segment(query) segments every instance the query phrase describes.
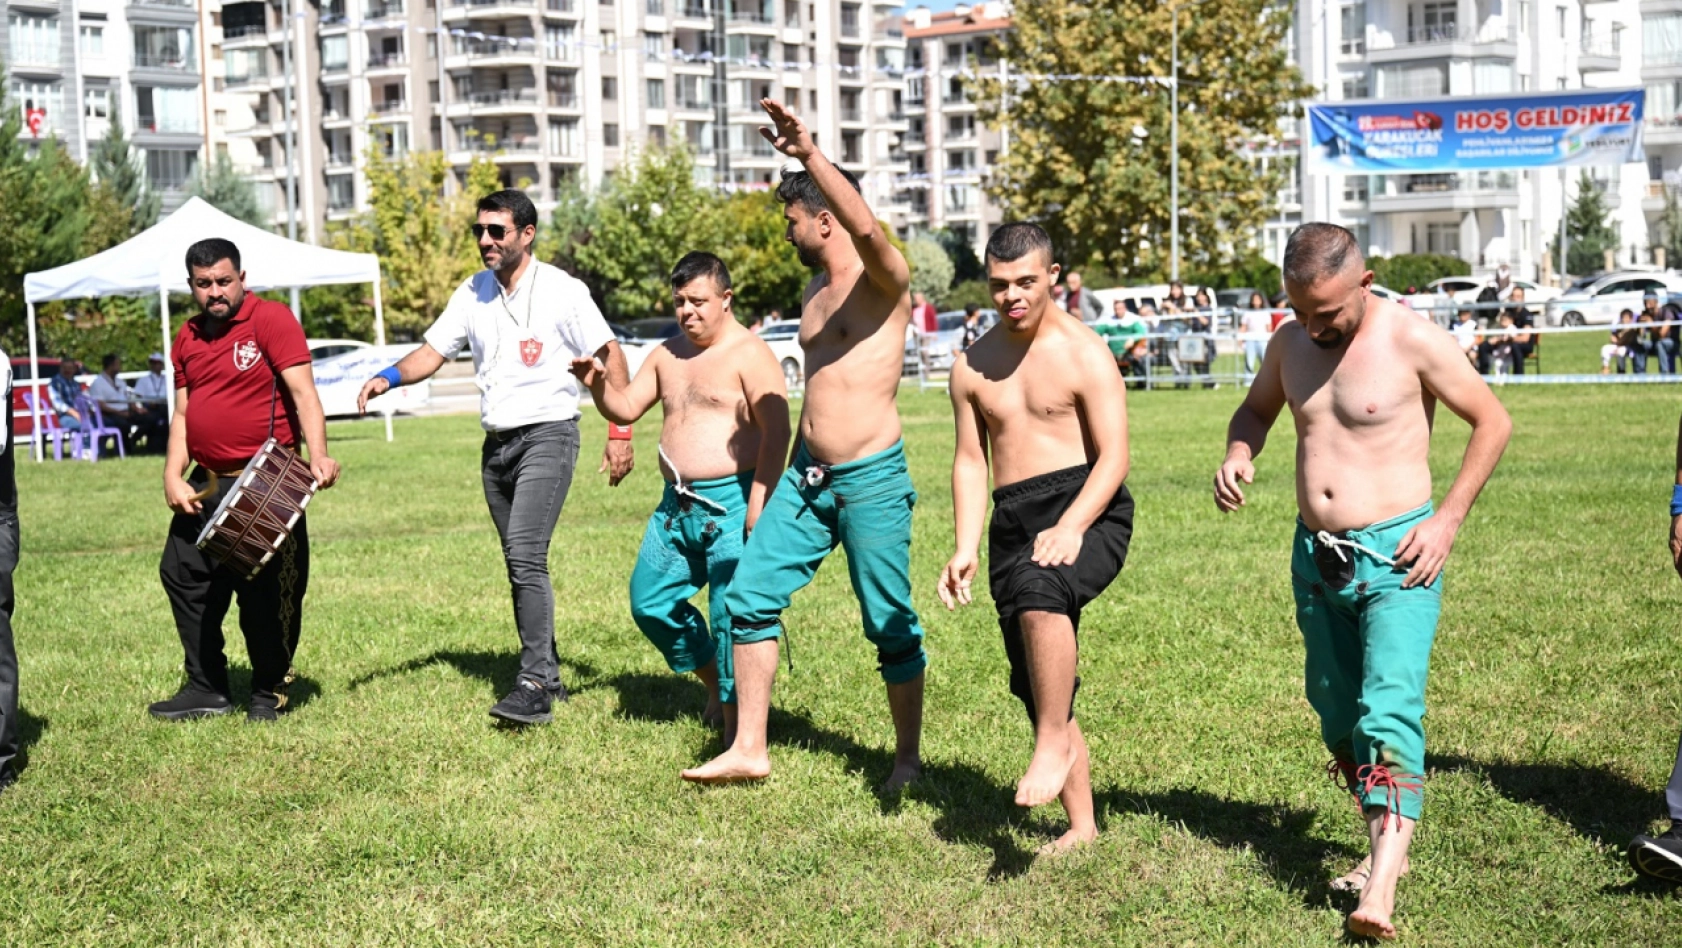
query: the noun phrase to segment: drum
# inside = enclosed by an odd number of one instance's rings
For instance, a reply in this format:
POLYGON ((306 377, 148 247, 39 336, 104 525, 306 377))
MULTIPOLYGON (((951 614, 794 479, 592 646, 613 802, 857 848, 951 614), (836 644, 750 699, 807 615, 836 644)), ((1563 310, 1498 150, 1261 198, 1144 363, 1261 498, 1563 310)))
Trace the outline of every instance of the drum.
MULTIPOLYGON (((211 517, 196 541, 198 547, 224 566, 247 579, 254 577, 283 545, 318 487, 309 467, 297 454, 270 438, 256 454, 211 517)), ((217 488, 215 473, 202 496, 212 496, 217 488)))

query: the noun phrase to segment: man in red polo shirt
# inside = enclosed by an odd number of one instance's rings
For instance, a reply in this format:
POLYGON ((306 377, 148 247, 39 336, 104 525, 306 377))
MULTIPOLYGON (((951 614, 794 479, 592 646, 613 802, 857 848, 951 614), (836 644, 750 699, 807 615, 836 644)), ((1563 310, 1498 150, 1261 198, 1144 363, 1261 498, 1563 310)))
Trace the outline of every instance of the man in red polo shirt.
POLYGON ((149 705, 154 718, 180 720, 227 714, 232 708, 221 624, 233 599, 238 597, 241 625, 252 667, 248 721, 274 721, 286 704, 285 691, 301 627, 301 606, 308 582, 308 541, 305 517, 299 518, 289 539, 254 578, 244 579, 209 559, 196 545, 198 535, 246 465, 270 436, 294 450, 301 436, 307 446, 311 473, 323 490, 338 480, 339 466, 327 453, 324 415, 314 383, 306 341, 298 321, 286 306, 245 294, 238 248, 226 239, 212 238, 191 245, 186 256, 190 287, 201 312, 182 326, 173 343, 175 405, 163 477, 166 501, 174 513, 160 569, 184 651, 186 682, 174 697, 149 705), (195 497, 209 479, 208 471, 219 474, 218 490, 201 501, 195 497), (198 465, 187 477, 189 459, 198 465))

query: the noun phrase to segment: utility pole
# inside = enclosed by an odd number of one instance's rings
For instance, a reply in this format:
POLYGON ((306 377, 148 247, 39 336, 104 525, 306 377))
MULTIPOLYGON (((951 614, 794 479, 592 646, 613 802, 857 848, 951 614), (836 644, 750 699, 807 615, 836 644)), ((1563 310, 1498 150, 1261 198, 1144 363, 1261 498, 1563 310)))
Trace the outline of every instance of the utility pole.
POLYGON ((1179 60, 1178 53, 1179 13, 1181 9, 1201 5, 1209 0, 1185 0, 1169 7, 1172 20, 1171 61, 1171 121, 1170 125, 1171 171, 1171 247, 1170 274, 1171 280, 1177 282, 1180 275, 1179 219, 1180 214, 1178 165, 1179 161, 1178 134, 1178 114, 1179 60))
POLYGON ((729 114, 727 64, 726 5, 730 0, 710 0, 713 6, 713 76, 711 80, 714 118, 714 135, 716 187, 726 187, 731 179, 729 147, 729 114))
MULTIPOLYGON (((283 122, 285 126, 286 156, 286 189, 287 239, 297 241, 297 200, 296 187, 297 163, 293 92, 295 78, 292 67, 292 48, 294 25, 292 10, 292 0, 282 0, 282 12, 284 33, 283 46, 283 70, 286 85, 283 100, 283 122)), ((293 286, 290 291, 290 301, 294 315, 301 320, 300 289, 293 286)))

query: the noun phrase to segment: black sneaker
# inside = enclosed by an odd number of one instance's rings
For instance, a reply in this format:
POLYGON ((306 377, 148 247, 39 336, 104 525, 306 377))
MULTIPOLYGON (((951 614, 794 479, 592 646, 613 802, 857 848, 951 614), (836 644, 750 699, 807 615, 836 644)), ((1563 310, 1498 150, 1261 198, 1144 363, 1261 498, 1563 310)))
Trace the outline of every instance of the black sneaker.
POLYGON ((152 716, 161 720, 178 721, 225 715, 233 711, 233 704, 227 697, 221 694, 201 691, 185 686, 170 699, 149 705, 149 711, 152 716))
POLYGON ((551 696, 547 689, 528 680, 521 679, 510 693, 493 707, 489 712, 491 716, 507 722, 524 725, 548 723, 552 720, 551 709, 551 696))
POLYGON ((286 704, 284 696, 253 694, 248 705, 247 721, 258 723, 276 722, 286 704))
POLYGON ((9 766, 4 767, 0 767, 0 793, 2 793, 17 781, 18 777, 16 771, 9 766))
POLYGON ((569 694, 563 682, 558 678, 544 687, 553 701, 559 701, 564 702, 569 700, 569 694))
POLYGON ((1664 834, 1654 837, 1639 835, 1630 845, 1628 853, 1631 865, 1638 873, 1674 884, 1682 884, 1682 830, 1675 822, 1664 834))

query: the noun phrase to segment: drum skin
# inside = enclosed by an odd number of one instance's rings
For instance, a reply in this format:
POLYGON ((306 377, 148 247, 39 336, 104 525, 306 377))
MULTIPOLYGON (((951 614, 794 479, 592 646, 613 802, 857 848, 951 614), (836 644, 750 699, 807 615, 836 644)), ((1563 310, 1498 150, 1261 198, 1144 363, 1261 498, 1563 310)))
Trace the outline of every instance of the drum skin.
POLYGON ((197 546, 217 561, 246 580, 256 576, 289 537, 292 530, 318 488, 309 467, 297 454, 271 438, 262 446, 210 518, 197 540, 197 546))

